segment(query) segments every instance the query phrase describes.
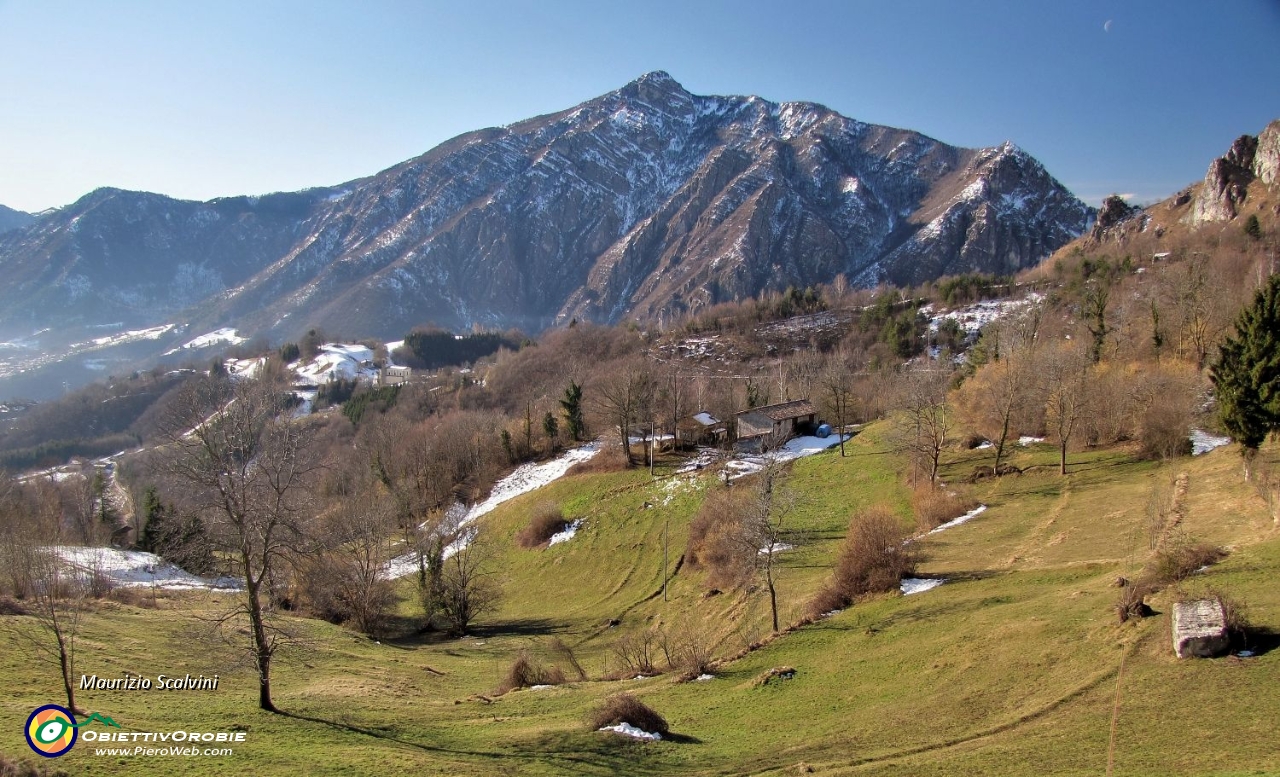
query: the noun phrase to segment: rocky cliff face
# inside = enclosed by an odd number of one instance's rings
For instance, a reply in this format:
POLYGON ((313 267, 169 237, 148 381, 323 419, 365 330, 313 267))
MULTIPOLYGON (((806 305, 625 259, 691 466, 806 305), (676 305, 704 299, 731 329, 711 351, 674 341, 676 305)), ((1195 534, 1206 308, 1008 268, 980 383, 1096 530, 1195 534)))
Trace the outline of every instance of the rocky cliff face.
POLYGON ((1010 144, 988 149, 955 148, 914 132, 865 124, 810 103, 773 103, 753 97, 693 96, 665 73, 653 73, 571 110, 460 136, 423 155, 364 180, 298 193, 188 203, 145 193, 101 190, 23 230, 0 236, 0 270, 10 280, 0 292, 0 330, 44 325, 57 316, 144 324, 188 322, 195 328, 233 322, 243 332, 286 338, 314 324, 348 335, 399 335, 415 324, 517 326, 533 331, 576 317, 609 322, 627 317, 660 318, 764 291, 829 281, 841 273, 858 283, 911 282, 964 271, 1007 272, 1030 266, 1087 228, 1093 215, 1029 156, 1010 144))
POLYGON ((1275 120, 1259 136, 1243 135, 1236 140, 1225 155, 1212 161, 1201 186, 1193 201, 1187 219, 1192 225, 1233 220, 1248 196, 1248 187, 1256 179, 1268 186, 1275 186, 1280 168, 1280 120, 1275 120))

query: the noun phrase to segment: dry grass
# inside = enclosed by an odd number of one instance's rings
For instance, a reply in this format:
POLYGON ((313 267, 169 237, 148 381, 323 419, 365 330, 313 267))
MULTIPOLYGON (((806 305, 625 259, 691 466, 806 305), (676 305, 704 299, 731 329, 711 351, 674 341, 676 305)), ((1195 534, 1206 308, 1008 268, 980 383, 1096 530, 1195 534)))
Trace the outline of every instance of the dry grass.
POLYGON ((955 491, 951 491, 926 483, 920 483, 913 488, 911 498, 913 512, 916 518, 918 528, 922 531, 929 531, 946 522, 962 515, 978 505, 976 501, 955 491))
POLYGON ((541 502, 534 509, 527 526, 517 534, 516 539, 520 547, 530 549, 538 547, 549 541, 551 537, 569 525, 559 505, 552 502, 541 502))
POLYGON ((595 730, 625 722, 646 732, 669 735, 670 731, 667 721, 658 713, 629 694, 621 693, 607 697, 593 712, 590 719, 590 726, 595 730))
POLYGON ((627 469, 627 458, 620 445, 607 445, 590 459, 574 465, 566 472, 568 476, 587 474, 600 474, 623 471, 627 469))

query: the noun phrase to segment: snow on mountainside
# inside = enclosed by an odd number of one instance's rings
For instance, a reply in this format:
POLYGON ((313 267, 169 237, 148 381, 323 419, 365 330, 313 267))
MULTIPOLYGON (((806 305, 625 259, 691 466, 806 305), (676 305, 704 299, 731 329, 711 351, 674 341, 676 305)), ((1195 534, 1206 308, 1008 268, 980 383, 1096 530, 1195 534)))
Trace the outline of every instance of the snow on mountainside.
POLYGON ((811 103, 693 95, 660 71, 569 110, 460 136, 382 173, 329 189, 194 202, 104 188, 17 231, 0 234, 0 270, 9 281, 0 292, 0 339, 21 336, 38 327, 117 320, 136 330, 178 321, 194 333, 234 324, 240 335, 288 339, 316 326, 359 336, 399 336, 424 320, 460 329, 476 324, 537 330, 575 318, 614 322, 625 317, 662 318, 768 290, 828 281, 841 274, 860 283, 906 282, 966 271, 1007 272, 1029 266, 1087 228, 1093 215, 1026 153, 1009 144, 987 149, 958 149, 912 131, 865 124, 811 103))

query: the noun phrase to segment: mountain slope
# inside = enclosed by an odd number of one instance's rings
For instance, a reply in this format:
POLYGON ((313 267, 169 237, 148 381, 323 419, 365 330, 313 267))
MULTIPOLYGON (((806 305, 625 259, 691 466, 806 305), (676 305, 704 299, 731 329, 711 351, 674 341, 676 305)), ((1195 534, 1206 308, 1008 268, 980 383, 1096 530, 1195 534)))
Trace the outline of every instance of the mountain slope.
POLYGON ((538 330, 573 317, 612 322, 628 316, 660 317, 770 290, 829 281, 841 273, 865 286, 885 280, 904 283, 965 271, 1007 272, 1033 264, 1087 227, 1092 214, 1029 156, 1011 145, 979 150, 952 147, 914 132, 859 123, 815 104, 692 95, 665 73, 650 73, 618 90, 566 111, 464 135, 372 177, 329 189, 193 203, 142 193, 100 190, 20 233, 0 236, 0 271, 15 280, 0 292, 0 332, 61 324, 61 316, 149 325, 181 319, 197 328, 233 322, 244 333, 287 338, 315 324, 351 335, 396 335, 426 320, 460 329, 475 324, 538 330))
POLYGON ((0 204, 0 233, 6 232, 17 229, 28 224, 34 220, 35 216, 26 212, 18 211, 0 204))

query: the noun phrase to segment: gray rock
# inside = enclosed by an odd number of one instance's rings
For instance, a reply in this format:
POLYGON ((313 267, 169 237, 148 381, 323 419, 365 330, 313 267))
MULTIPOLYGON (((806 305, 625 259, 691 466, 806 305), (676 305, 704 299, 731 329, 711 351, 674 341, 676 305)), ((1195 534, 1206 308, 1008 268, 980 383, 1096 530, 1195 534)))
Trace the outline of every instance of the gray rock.
POLYGON ((1223 606, 1216 598, 1175 603, 1173 615, 1173 637, 1175 652, 1179 658, 1195 657, 1208 658, 1225 654, 1230 646, 1223 606))
POLYGON ((1189 221, 1193 226, 1208 222, 1229 221, 1237 216, 1238 206, 1246 199, 1248 186, 1254 177, 1254 162, 1259 139, 1255 136, 1243 135, 1234 142, 1225 156, 1212 160, 1202 186, 1192 205, 1189 221))
POLYGON ((1253 172, 1257 179, 1269 186, 1275 186, 1280 180, 1280 118, 1269 124, 1258 137, 1258 141, 1253 163, 1253 172))

